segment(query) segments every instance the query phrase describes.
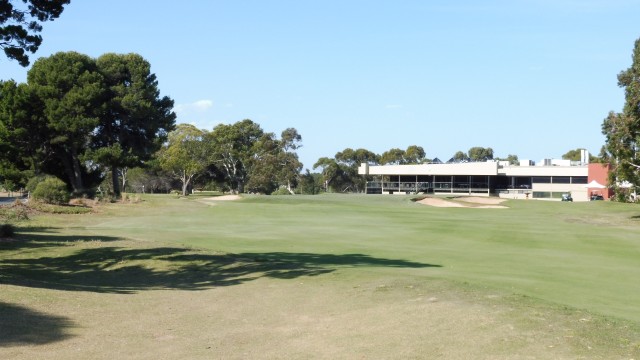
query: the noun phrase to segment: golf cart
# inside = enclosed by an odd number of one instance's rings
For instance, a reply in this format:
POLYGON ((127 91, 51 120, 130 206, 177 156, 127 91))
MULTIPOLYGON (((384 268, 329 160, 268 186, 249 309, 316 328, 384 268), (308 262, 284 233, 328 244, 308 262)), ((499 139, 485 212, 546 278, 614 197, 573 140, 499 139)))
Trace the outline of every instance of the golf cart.
POLYGON ((573 202, 573 200, 570 193, 564 193, 563 195, 562 193, 561 201, 564 201, 573 202))

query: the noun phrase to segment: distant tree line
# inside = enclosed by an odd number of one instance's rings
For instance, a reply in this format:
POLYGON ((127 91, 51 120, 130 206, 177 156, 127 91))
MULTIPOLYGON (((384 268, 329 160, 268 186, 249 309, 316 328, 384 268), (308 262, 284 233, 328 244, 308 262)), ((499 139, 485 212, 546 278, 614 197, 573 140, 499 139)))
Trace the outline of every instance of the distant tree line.
POLYGON ((295 150, 301 146, 302 139, 295 128, 284 129, 278 139, 274 133, 266 132, 257 124, 250 120, 246 119, 229 125, 220 124, 211 131, 202 130, 188 124, 181 124, 169 134, 168 139, 157 154, 157 170, 180 183, 181 193, 186 196, 191 188, 228 191, 239 193, 249 192, 270 194, 280 189, 293 193, 298 184, 302 167, 295 150))
POLYGON ((231 125, 221 124, 209 132, 187 124, 175 125, 174 100, 160 94, 156 77, 150 70, 150 64, 138 54, 105 54, 96 59, 76 52, 62 52, 36 61, 28 72, 26 83, 17 83, 12 80, 0 81, 0 187, 10 190, 24 188, 34 180, 43 181, 46 174, 64 181, 74 195, 91 195, 97 192, 118 195, 125 189, 144 192, 167 192, 178 187, 184 196, 195 187, 241 192, 271 193, 278 190, 293 193, 301 180, 310 191, 317 192, 317 186, 309 186, 309 179, 299 174, 302 167, 295 152, 301 145, 302 138, 295 128, 285 129, 279 136, 267 132, 250 120, 243 120, 231 125))
MULTIPOLYGON (((395 147, 379 155, 371 151, 360 148, 356 150, 349 148, 339 152, 332 158, 322 157, 314 164, 313 169, 320 169, 321 186, 325 191, 340 192, 364 192, 367 181, 371 179, 358 174, 358 168, 363 162, 372 165, 409 165, 444 162, 437 158, 428 158, 422 146, 412 145, 403 150, 395 147)), ((466 152, 457 151, 447 162, 481 161, 494 160, 493 150, 491 148, 473 147, 466 152)), ((507 160, 515 163, 519 158, 515 155, 508 155, 507 160)), ((496 158, 495 160, 503 160, 496 158)))

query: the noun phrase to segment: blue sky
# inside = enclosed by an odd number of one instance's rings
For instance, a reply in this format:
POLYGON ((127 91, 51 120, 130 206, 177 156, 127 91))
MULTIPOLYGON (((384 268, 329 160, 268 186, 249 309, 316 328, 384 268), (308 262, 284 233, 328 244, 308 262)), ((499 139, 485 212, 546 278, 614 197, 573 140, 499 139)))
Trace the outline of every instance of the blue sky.
MULTIPOLYGON (((76 51, 97 57, 106 52, 139 53, 149 61, 158 78, 161 92, 175 100, 179 123, 191 123, 209 131, 217 124, 250 119, 276 134, 289 127, 295 127, 303 137, 303 147, 297 151, 306 168, 310 169, 319 157, 331 157, 345 148, 366 148, 379 154, 394 147, 422 146, 429 157, 449 158, 458 150, 466 151, 473 146, 492 147, 496 156, 518 155, 522 159, 558 158, 568 150, 583 147, 597 154, 605 141, 599 127, 609 111, 622 111, 624 92, 617 85, 617 74, 630 66, 634 41, 640 37, 640 0, 476 0, 400 1, 324 0, 294 1, 242 0, 232 1, 198 0, 174 1, 73 0, 58 20, 44 25, 44 43, 31 60, 60 51, 76 51)), ((1 57, 0 78, 25 82, 27 70, 1 57)))

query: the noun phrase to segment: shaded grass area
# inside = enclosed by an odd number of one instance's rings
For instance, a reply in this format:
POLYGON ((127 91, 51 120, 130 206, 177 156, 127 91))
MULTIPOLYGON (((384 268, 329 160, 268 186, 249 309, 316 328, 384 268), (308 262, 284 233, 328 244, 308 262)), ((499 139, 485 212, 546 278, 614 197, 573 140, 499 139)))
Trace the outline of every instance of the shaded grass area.
POLYGON ((23 234, 15 241, 0 244, 2 255, 0 262, 0 283, 11 285, 70 291, 86 291, 110 293, 133 293, 144 290, 159 289, 201 290, 213 287, 235 285, 261 278, 291 279, 304 276, 315 276, 332 272, 339 268, 355 267, 417 268, 440 267, 436 265, 404 260, 375 257, 362 254, 328 254, 273 252, 227 254, 182 247, 166 247, 128 241, 106 236, 59 235, 55 229, 30 228, 28 234, 23 234))
POLYGON ((2 302, 0 300, 0 346, 39 345, 62 341, 72 336, 68 333, 68 329, 75 325, 73 321, 66 317, 48 314, 33 310, 23 306, 2 302))

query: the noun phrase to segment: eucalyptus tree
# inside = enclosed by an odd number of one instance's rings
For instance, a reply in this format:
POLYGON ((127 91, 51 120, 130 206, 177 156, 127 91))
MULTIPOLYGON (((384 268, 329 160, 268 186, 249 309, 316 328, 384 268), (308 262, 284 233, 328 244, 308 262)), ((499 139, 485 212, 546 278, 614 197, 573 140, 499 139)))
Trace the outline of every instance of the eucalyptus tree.
POLYGON ((363 162, 371 165, 376 165, 380 163, 380 156, 366 149, 361 148, 355 149, 347 148, 342 151, 335 154, 335 160, 339 165, 341 170, 339 174, 342 175, 337 179, 341 180, 343 188, 347 187, 348 183, 352 187, 354 192, 363 192, 367 182, 370 178, 359 175, 358 170, 359 167, 363 162))
POLYGON ((298 182, 303 165, 299 160, 296 150, 302 147, 302 137, 295 128, 288 128, 281 132, 280 140, 278 142, 276 161, 277 161, 276 177, 279 184, 285 186, 289 192, 293 194, 293 184, 298 182))
POLYGON ((488 147, 489 148, 479 147, 473 147, 468 150, 468 154, 469 158, 473 161, 479 161, 492 160, 494 156, 494 153, 492 148, 488 147))
POLYGON ((458 162, 463 161, 469 158, 469 157, 466 152, 460 151, 458 151, 454 154, 453 159, 453 160, 458 161, 458 162))
POLYGON ((405 150, 397 148, 393 148, 389 150, 384 152, 380 157, 380 163, 383 164, 396 165, 419 164, 423 163, 427 160, 425 151, 422 147, 415 145, 411 145, 405 150))
POLYGON ((205 140, 210 148, 211 160, 215 167, 223 173, 228 184, 232 191, 242 193, 245 191, 245 186, 249 178, 252 168, 256 163, 255 158, 257 153, 256 144, 263 138, 264 132, 260 126, 249 119, 246 119, 229 125, 227 124, 219 124, 210 132, 205 135, 205 140))
POLYGON ((626 181, 636 186, 640 185, 640 39, 636 39, 632 55, 632 63, 630 67, 618 74, 618 85, 625 89, 625 104, 621 113, 611 112, 603 122, 602 131, 606 138, 606 151, 610 156, 613 166, 611 183, 615 186, 620 182, 626 181))
POLYGON ((404 159, 405 151, 401 149, 397 148, 393 148, 386 151, 381 154, 380 159, 380 163, 383 165, 404 165, 404 159))
POLYGON ((341 164, 334 158, 322 157, 313 165, 313 169, 321 168, 322 178, 324 182, 325 191, 329 192, 332 188, 335 191, 346 191, 351 186, 352 182, 348 174, 348 166, 341 164))
POLYGON ((64 9, 64 6, 69 4, 71 0, 57 0, 53 1, 33 0, 0 0, 0 47, 8 58, 18 61, 21 66, 25 66, 29 65, 29 57, 27 53, 35 53, 38 49, 42 42, 42 37, 36 33, 42 32, 42 27, 41 23, 54 20, 60 16, 64 9))
POLYGON ((158 153, 161 168, 171 174, 181 182, 182 194, 184 196, 188 195, 188 190, 194 177, 204 172, 209 163, 209 159, 208 148, 205 143, 204 139, 206 132, 195 127, 189 124, 178 124, 176 129, 168 134, 168 141, 158 153))

